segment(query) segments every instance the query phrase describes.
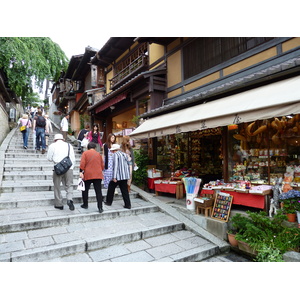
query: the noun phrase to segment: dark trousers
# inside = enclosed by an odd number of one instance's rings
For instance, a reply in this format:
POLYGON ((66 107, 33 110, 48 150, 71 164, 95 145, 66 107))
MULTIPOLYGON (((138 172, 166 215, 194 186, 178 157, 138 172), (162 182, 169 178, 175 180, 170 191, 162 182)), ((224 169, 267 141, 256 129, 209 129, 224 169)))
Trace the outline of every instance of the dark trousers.
POLYGON ((128 189, 127 184, 127 180, 122 180, 115 182, 111 180, 109 183, 107 193, 106 201, 108 204, 112 204, 115 191, 115 189, 119 184, 119 187, 121 191, 125 206, 127 207, 131 207, 131 204, 128 189))
POLYGON ((101 185, 102 179, 90 179, 92 180, 88 180, 84 181, 85 185, 85 191, 82 191, 82 195, 83 203, 84 206, 88 206, 88 195, 90 187, 91 184, 93 183, 94 188, 96 195, 98 209, 102 209, 102 203, 103 199, 101 185))

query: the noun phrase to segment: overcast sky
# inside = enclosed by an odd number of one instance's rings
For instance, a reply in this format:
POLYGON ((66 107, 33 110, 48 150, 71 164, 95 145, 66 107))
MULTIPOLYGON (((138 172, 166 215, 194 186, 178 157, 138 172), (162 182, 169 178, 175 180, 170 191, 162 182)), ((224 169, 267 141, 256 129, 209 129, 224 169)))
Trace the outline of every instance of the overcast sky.
POLYGON ((69 59, 74 55, 84 54, 85 50, 86 47, 90 46, 96 49, 100 50, 105 43, 107 42, 110 37, 108 36, 102 36, 98 35, 98 36, 87 35, 72 39, 69 39, 64 36, 58 35, 54 36, 49 36, 53 42, 57 43, 64 52, 69 59))

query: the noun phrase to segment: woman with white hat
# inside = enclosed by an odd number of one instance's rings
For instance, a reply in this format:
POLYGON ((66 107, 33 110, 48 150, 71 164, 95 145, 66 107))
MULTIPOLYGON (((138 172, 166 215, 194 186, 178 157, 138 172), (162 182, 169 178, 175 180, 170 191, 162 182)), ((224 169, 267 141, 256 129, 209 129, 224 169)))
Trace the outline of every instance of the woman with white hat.
POLYGON ((120 144, 113 144, 110 149, 113 153, 113 179, 109 182, 107 194, 105 205, 111 206, 113 200, 115 189, 118 185, 121 191, 124 202, 124 208, 131 209, 131 204, 127 184, 128 179, 130 179, 130 171, 127 157, 125 153, 120 150, 120 144))

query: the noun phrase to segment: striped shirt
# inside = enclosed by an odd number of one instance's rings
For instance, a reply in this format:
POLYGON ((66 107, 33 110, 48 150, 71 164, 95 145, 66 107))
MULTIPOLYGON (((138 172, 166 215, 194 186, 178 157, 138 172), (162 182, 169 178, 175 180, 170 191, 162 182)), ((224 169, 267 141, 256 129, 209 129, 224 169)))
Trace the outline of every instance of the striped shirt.
POLYGON ((113 158, 113 179, 114 177, 117 181, 122 180, 126 180, 130 179, 130 173, 128 161, 126 155, 126 154, 121 151, 118 151, 114 153, 113 158))

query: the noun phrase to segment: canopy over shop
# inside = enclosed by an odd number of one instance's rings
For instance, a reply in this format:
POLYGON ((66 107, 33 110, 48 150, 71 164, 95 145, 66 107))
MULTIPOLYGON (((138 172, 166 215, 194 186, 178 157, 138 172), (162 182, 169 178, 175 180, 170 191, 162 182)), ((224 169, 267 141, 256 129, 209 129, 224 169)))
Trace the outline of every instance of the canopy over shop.
POLYGON ((274 117, 300 113, 300 76, 284 80, 261 87, 206 103, 193 106, 147 120, 131 133, 131 136, 138 139, 156 137, 166 135, 199 130, 208 128, 212 128, 254 121, 260 119, 268 119, 274 117))
MULTIPOLYGON (((200 131, 206 131, 210 128, 221 128, 225 126, 226 130, 221 131, 223 152, 221 156, 223 160, 223 179, 227 181, 251 179, 256 180, 260 183, 270 183, 273 177, 285 175, 287 165, 294 164, 295 167, 299 162, 298 150, 300 138, 300 104, 300 76, 296 76, 237 94, 220 99, 151 118, 143 123, 129 135, 134 138, 140 139, 160 137, 188 132, 196 137, 195 132, 200 131), (276 124, 272 123, 275 119, 281 122, 278 129, 276 124)), ((202 147, 208 146, 203 143, 202 147)), ((202 137, 201 133, 198 137, 202 137)))

